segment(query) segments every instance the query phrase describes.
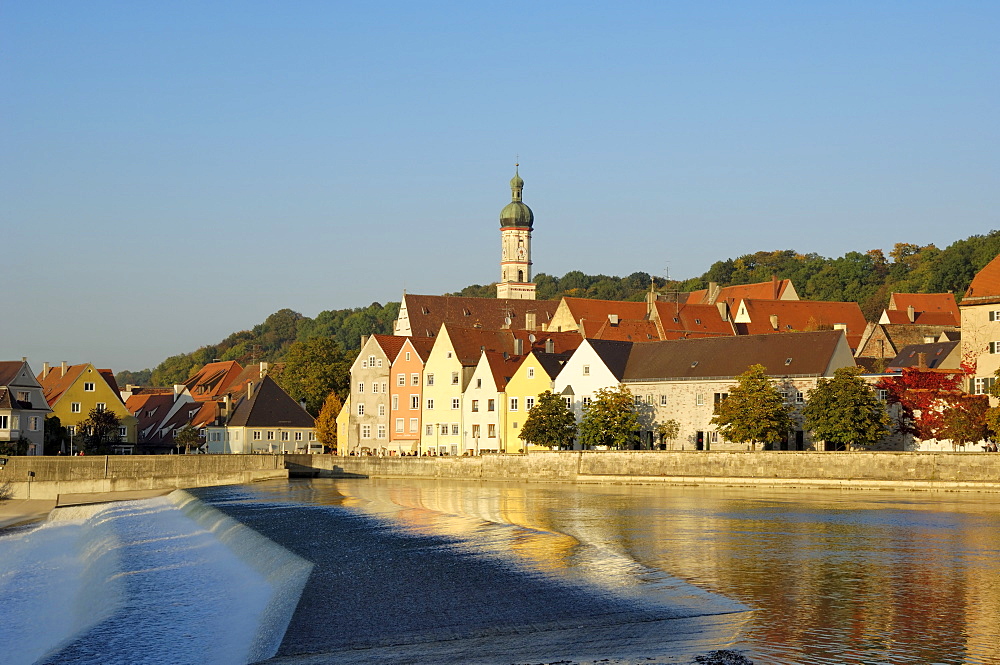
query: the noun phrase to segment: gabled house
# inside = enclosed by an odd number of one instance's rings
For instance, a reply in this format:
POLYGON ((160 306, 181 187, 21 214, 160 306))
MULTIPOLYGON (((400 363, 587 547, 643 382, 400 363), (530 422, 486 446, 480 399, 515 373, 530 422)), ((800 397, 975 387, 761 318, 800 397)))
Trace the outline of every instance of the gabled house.
POLYGON ((316 442, 314 418, 298 403, 293 399, 269 376, 264 376, 257 385, 252 383, 248 385, 247 392, 235 405, 232 412, 221 425, 212 425, 205 427, 206 448, 209 453, 299 453, 322 452, 322 446, 316 442))
MULTIPOLYGON (((593 398, 598 391, 605 388, 612 388, 620 384, 623 378, 629 355, 633 347, 640 345, 630 342, 587 339, 581 344, 562 367, 554 380, 553 391, 571 402, 578 422, 582 419, 583 412, 591 403, 593 398)), ((513 421, 514 417, 512 413, 507 416, 513 421)))
POLYGON ((406 337, 387 335, 373 335, 362 339, 361 349, 350 370, 351 379, 350 396, 352 406, 349 431, 349 449, 356 453, 367 452, 387 453, 389 448, 389 421, 390 399, 389 390, 392 364, 407 339, 406 337))
POLYGON ((873 370, 881 370, 906 347, 918 344, 928 344, 944 340, 948 337, 955 337, 951 341, 957 341, 960 337, 959 327, 911 323, 896 324, 868 323, 855 352, 856 362, 873 370))
POLYGON ((389 436, 389 451, 393 454, 408 454, 417 452, 420 437, 421 423, 422 381, 424 365, 433 346, 434 338, 424 337, 407 337, 403 343, 390 368, 389 395, 390 399, 389 420, 391 426, 389 436))
POLYGON ((726 303, 733 310, 739 301, 746 299, 765 300, 799 300, 798 295, 791 281, 784 279, 779 279, 775 276, 771 281, 751 284, 721 287, 715 282, 709 284, 709 288, 690 292, 687 298, 687 304, 707 304, 712 305, 726 303))
MULTIPOLYGON (((0 361, 0 443, 16 442, 20 440, 27 440, 27 455, 42 455, 46 453, 44 449, 44 419, 52 411, 43 396, 43 389, 28 365, 26 357, 19 361, 0 361)), ((47 451, 54 455, 58 451, 47 451)))
POLYGON ((188 413, 184 406, 193 405, 195 411, 208 402, 196 402, 185 385, 178 384, 170 388, 143 388, 131 390, 125 402, 126 409, 137 419, 137 439, 138 449, 143 452, 154 453, 172 452, 172 440, 164 439, 164 424, 170 422, 178 412, 188 413))
MULTIPOLYGON (((546 329, 554 332, 563 332, 580 331, 586 329, 591 333, 599 329, 609 322, 616 324, 626 321, 642 321, 647 319, 647 304, 643 302, 617 301, 570 297, 562 297, 546 329)), ((593 334, 585 334, 586 337, 593 337, 593 334)))
POLYGON ((918 294, 900 293, 893 293, 890 298, 889 305, 883 312, 878 322, 883 325, 890 324, 912 324, 951 327, 959 327, 961 323, 959 309, 953 293, 918 294))
POLYGON ((725 301, 715 304, 699 304, 657 301, 653 305, 650 318, 656 326, 659 339, 662 340, 728 336, 736 336, 736 329, 731 317, 729 306, 725 301))
POLYGON ((229 387, 243 371, 243 367, 236 361, 221 361, 207 364, 183 383, 196 401, 204 401, 221 398, 226 392, 229 387))
MULTIPOLYGON (((996 379, 996 373, 1000 368, 1000 256, 997 256, 981 270, 977 273, 963 297, 960 306, 962 329, 962 353, 965 364, 972 372, 970 379, 969 392, 976 394, 987 394, 996 379)), ((996 407, 996 399, 991 398, 991 404, 996 407)))
POLYGON ((119 434, 122 444, 116 452, 131 452, 137 441, 137 420, 126 408, 111 369, 99 369, 89 363, 68 366, 64 361, 59 367, 51 367, 46 361, 41 372, 36 378, 44 392, 44 396, 52 411, 52 415, 59 417, 61 424, 69 428, 71 436, 75 435, 77 426, 88 417, 93 408, 110 410, 118 416, 121 425, 119 434))
MULTIPOLYGON (((525 420, 534 407, 539 395, 546 391, 555 391, 555 379, 575 352, 557 353, 547 353, 543 351, 531 351, 521 360, 506 386, 506 393, 508 412, 507 424, 503 444, 505 452, 514 453, 533 449, 542 450, 548 448, 537 446, 527 446, 519 436, 525 420)), ((572 406, 571 396, 566 395, 562 397, 572 406)))
POLYGON ((483 350, 463 396, 463 445, 463 454, 477 455, 486 452, 500 452, 504 450, 504 440, 506 408, 505 404, 507 384, 519 365, 524 360, 524 356, 513 356, 500 352, 483 350))
POLYGON ((843 331, 794 332, 783 335, 760 335, 665 341, 651 344, 636 344, 631 347, 621 381, 634 395, 642 424, 641 441, 643 446, 682 450, 744 450, 744 445, 725 441, 711 422, 716 404, 725 399, 736 378, 754 364, 763 364, 768 375, 778 383, 800 426, 779 449, 788 450, 812 449, 813 443, 801 426, 801 411, 807 393, 821 377, 831 377, 837 368, 854 366, 854 360, 843 331), (657 426, 668 420, 676 420, 681 427, 677 440, 666 441, 657 435, 657 426))
POLYGON ((437 334, 443 323, 453 327, 461 327, 498 330, 502 329, 545 330, 559 305, 559 301, 547 301, 495 298, 478 298, 451 296, 429 296, 404 293, 401 299, 400 309, 394 327, 394 335, 432 337, 437 334))
POLYGON ((888 363, 886 371, 892 373, 900 372, 903 368, 916 367, 940 370, 960 370, 962 361, 960 343, 956 341, 945 341, 920 344, 916 344, 904 347, 897 356, 888 363))

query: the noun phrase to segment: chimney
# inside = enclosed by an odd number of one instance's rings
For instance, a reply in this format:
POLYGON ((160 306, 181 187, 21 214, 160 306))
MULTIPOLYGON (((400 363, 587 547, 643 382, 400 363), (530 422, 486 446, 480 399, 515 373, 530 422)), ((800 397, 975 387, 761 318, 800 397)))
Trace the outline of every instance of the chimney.
POLYGON ((841 323, 836 323, 833 325, 833 329, 838 331, 842 331, 846 332, 848 328, 847 324, 841 323))
POLYGON ((772 277, 772 290, 773 294, 772 299, 774 300, 778 300, 780 295, 780 281, 777 276, 773 274, 772 277))
POLYGON ((907 307, 907 317, 910 323, 914 323, 915 319, 915 310, 912 304, 907 307))
POLYGON ((299 402, 299 406, 301 407, 303 411, 307 411, 306 406, 306 400, 302 398, 299 402))
POLYGON ((366 344, 370 336, 366 335, 361 335, 361 348, 363 348, 366 344))
POLYGON ((770 323, 772 327, 773 330, 778 330, 778 317, 776 314, 772 314, 769 318, 770 318, 770 323))
POLYGON ((61 361, 61 375, 59 376, 65 376, 65 375, 67 371, 67 362, 65 361, 61 361))
POLYGON ((260 377, 262 378, 266 375, 269 368, 268 362, 262 361, 260 363, 260 377))
POLYGON ((717 282, 710 282, 709 285, 707 295, 707 303, 714 303, 720 290, 717 282))
POLYGON ((554 341, 551 337, 545 340, 545 352, 550 354, 555 352, 554 349, 554 341))
POLYGON ((50 364, 47 362, 43 362, 42 369, 42 377, 44 380, 47 376, 50 370, 50 364))
POLYGON ((173 398, 175 402, 183 392, 185 388, 185 384, 173 384, 173 398))
POLYGON ((230 409, 231 404, 229 395, 225 394, 223 397, 222 404, 220 408, 220 416, 224 424, 229 421, 230 409))
POLYGON ((616 314, 610 314, 608 318, 609 318, 609 321, 612 326, 617 326, 619 323, 619 316, 616 314))
POLYGON ((248 399, 252 398, 254 391, 254 382, 250 381, 247 385, 247 399, 248 399))
POLYGON ((525 326, 527 330, 533 331, 537 329, 537 319, 536 312, 532 311, 527 311, 525 315, 525 319, 526 321, 525 326))
POLYGON ((518 356, 523 355, 523 340, 519 338, 514 338, 514 354, 518 356))
POLYGON ((921 352, 917 354, 918 364, 918 369, 924 370, 928 369, 927 364, 927 353, 921 352))
POLYGON ((722 321, 729 321, 729 308, 728 303, 724 301, 725 302, 716 303, 716 306, 719 312, 722 321))

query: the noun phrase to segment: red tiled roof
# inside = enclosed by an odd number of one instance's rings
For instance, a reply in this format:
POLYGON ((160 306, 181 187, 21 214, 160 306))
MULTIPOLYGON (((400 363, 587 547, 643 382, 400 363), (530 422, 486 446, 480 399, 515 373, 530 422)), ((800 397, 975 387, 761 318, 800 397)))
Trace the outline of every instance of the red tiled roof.
POLYGON ((61 367, 51 368, 45 377, 41 373, 35 377, 42 387, 45 398, 50 406, 54 405, 62 395, 74 382, 80 375, 87 365, 85 364, 67 366, 65 374, 63 374, 61 367))
POLYGON ((0 361, 0 386, 5 386, 13 382, 25 364, 23 361, 0 361))
POLYGON ((589 322, 597 322, 602 324, 615 314, 621 320, 627 319, 634 320, 644 320, 647 315, 647 306, 645 302, 603 300, 569 297, 564 297, 563 301, 571 313, 574 321, 578 323, 582 320, 589 322))
POLYGON ((910 322, 907 310, 885 310, 882 317, 879 322, 883 324, 891 324, 900 325, 913 324, 939 326, 959 326, 956 304, 956 312, 930 311, 918 311, 914 312, 914 320, 910 322))
POLYGON ((708 289, 690 292, 687 302, 691 304, 712 304, 725 301, 732 305, 743 299, 779 300, 791 285, 791 281, 786 279, 775 279, 770 281, 744 285, 733 285, 720 288, 716 297, 712 299, 708 289))
POLYGON ((549 323, 559 304, 559 301, 499 299, 403 294, 409 331, 413 334, 430 337, 437 335, 443 322, 453 327, 468 327, 498 330, 505 327, 526 328, 527 312, 534 312, 537 328, 549 323))
POLYGON ((527 356, 511 356, 495 351, 486 351, 486 359, 498 391, 503 391, 510 379, 527 356))
POLYGON ((229 386, 243 371, 243 367, 236 361, 220 361, 206 364, 203 368, 184 382, 195 400, 202 401, 213 399, 224 394, 229 386))
POLYGON ((389 335, 375 334, 372 337, 381 348, 387 357, 390 363, 395 359, 408 337, 389 335))
POLYGON ((739 319, 744 307, 750 319, 749 323, 736 323, 737 332, 741 335, 799 331, 812 331, 830 329, 839 324, 845 324, 848 343, 852 349, 856 349, 867 326, 867 322, 858 304, 853 302, 808 301, 804 300, 763 300, 745 299, 739 303, 734 319, 739 319))
POLYGON ((655 322, 643 320, 620 320, 618 324, 612 324, 609 320, 605 319, 600 327, 588 337, 597 339, 640 342, 659 341, 660 337, 655 322))
POLYGON ((906 311, 910 305, 918 312, 949 312, 954 313, 958 311, 954 294, 949 293, 916 294, 908 293, 892 293, 888 309, 906 311))
POLYGON ((976 274, 972 281, 963 298, 962 305, 973 304, 986 304, 992 300, 1000 300, 1000 254, 976 274))
POLYGON ((655 306, 662 338, 668 340, 673 339, 727 336, 733 336, 737 333, 731 320, 724 320, 717 305, 711 304, 690 304, 670 302, 656 302, 655 306))
POLYGON ((141 439, 147 438, 146 431, 149 427, 159 424, 170 409, 174 402, 174 394, 172 389, 146 389, 144 392, 132 395, 126 400, 125 405, 128 412, 137 418, 137 430, 141 439))

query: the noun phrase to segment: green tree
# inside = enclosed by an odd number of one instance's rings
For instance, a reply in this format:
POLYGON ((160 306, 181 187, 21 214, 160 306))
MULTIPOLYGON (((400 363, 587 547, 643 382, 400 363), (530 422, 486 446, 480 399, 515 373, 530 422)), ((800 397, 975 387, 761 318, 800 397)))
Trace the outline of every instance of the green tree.
POLYGON ((28 438, 20 436, 16 439, 11 441, 4 441, 0 442, 0 455, 15 456, 22 456, 27 455, 31 442, 28 438))
POLYGON ((674 441, 679 436, 680 430, 680 425, 678 421, 674 419, 668 419, 656 425, 656 431, 660 439, 660 445, 663 446, 666 440, 674 441))
POLYGON ((331 392, 325 400, 317 418, 315 424, 317 439, 327 448, 331 450, 336 450, 337 442, 337 424, 336 419, 343 407, 342 402, 339 396, 336 392, 331 392))
POLYGON ((184 447, 184 454, 189 454, 192 447, 197 448, 204 444, 197 429, 190 425, 185 425, 178 430, 174 436, 174 444, 176 448, 184 447))
POLYGON ((559 449, 570 445, 576 433, 577 427, 574 413, 566 404, 563 398, 547 390, 539 395, 536 403, 529 413, 522 426, 519 436, 526 444, 531 444, 559 449))
POLYGON ((845 367, 836 370, 832 379, 820 378, 816 387, 808 392, 808 401, 803 410, 806 429, 812 432, 814 437, 835 445, 836 449, 844 449, 850 446, 866 448, 872 446, 888 434, 891 422, 883 402, 879 400, 875 392, 860 376, 862 369, 857 367, 845 367))
POLYGON ((987 415, 990 410, 988 397, 984 395, 970 395, 962 393, 954 396, 950 400, 944 412, 940 433, 941 437, 951 440, 953 449, 991 439, 991 433, 987 415))
POLYGON ((306 409, 312 414, 318 414, 328 395, 334 391, 344 394, 348 391, 350 362, 334 340, 323 337, 293 343, 286 354, 284 368, 275 380, 294 400, 306 400, 306 409))
POLYGON ((88 418, 78 424, 76 430, 77 434, 76 442, 86 454, 108 454, 111 445, 120 442, 120 420, 113 411, 95 408, 88 413, 88 418))
POLYGON ((624 386, 618 386, 614 388, 604 388, 598 391, 590 405, 585 409, 579 430, 581 443, 584 447, 607 446, 611 448, 625 449, 636 443, 640 429, 639 417, 635 409, 634 398, 630 390, 624 386))
POLYGON ((66 447, 66 442, 69 440, 67 428, 61 425, 61 422, 58 416, 50 415, 45 418, 43 444, 45 455, 55 455, 66 447))
POLYGON ((754 451, 757 443, 764 444, 765 448, 772 447, 786 439, 793 426, 788 406, 784 404, 784 399, 772 380, 766 375, 764 366, 756 364, 736 378, 738 383, 730 387, 728 397, 718 402, 711 422, 727 440, 739 443, 749 443, 754 451))

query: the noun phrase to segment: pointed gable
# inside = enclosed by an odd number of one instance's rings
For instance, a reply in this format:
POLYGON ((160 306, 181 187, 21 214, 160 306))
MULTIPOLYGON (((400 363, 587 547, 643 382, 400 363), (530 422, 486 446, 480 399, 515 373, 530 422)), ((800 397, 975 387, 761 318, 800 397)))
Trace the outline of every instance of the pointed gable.
POLYGON ((228 425, 235 427, 285 427, 308 428, 314 427, 315 420, 269 376, 265 376, 250 396, 240 401, 228 425))
POLYGON ((743 299, 740 303, 733 318, 739 335, 747 335, 824 330, 844 326, 851 349, 857 349, 867 326, 867 322, 858 304, 853 302, 810 301, 802 300, 788 301, 743 299))
POLYGON ((976 274, 963 297, 961 306, 1000 303, 1000 254, 976 274))
POLYGON ((243 371, 243 367, 236 361, 222 361, 207 364, 183 383, 196 401, 215 399, 224 394, 230 385, 243 371))
POLYGON ((617 380, 621 380, 624 375, 629 356, 632 350, 636 345, 631 342, 623 341, 601 340, 588 340, 588 342, 594 352, 617 380))
POLYGON ((729 336, 736 335, 736 330, 729 314, 728 304, 720 306, 712 304, 696 304, 658 301, 654 305, 654 317, 661 339, 666 340, 672 339, 729 336))

